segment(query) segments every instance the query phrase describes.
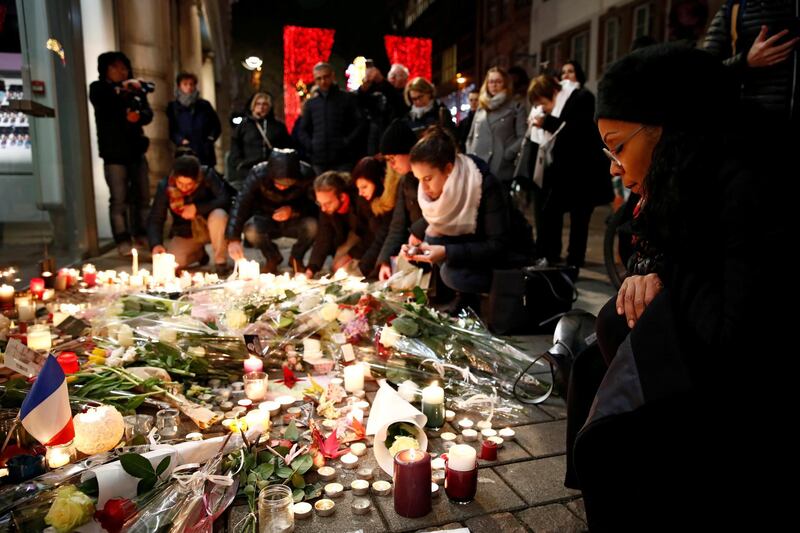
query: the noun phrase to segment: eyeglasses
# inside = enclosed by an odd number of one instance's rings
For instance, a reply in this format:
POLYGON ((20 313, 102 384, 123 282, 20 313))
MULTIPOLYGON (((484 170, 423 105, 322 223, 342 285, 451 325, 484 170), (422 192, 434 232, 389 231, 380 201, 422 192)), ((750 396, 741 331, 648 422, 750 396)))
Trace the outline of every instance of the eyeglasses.
POLYGON ((645 124, 634 130, 634 131, 619 143, 614 146, 613 152, 607 148, 602 149, 604 153, 609 159, 612 162, 621 168, 624 167, 620 160, 615 156, 618 155, 622 152, 624 145, 637 135, 641 131, 645 128, 645 124))
POLYGON ((422 93, 424 94, 418 94, 417 96, 409 95, 409 99, 413 102, 415 102, 419 101, 428 96, 429 95, 422 93))

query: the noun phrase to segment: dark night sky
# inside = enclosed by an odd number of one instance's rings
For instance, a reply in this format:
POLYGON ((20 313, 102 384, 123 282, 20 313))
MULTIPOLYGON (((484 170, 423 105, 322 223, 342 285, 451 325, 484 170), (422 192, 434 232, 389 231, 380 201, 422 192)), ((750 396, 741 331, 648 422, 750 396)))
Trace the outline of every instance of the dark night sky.
POLYGON ((239 0, 233 7, 232 25, 233 41, 233 57, 237 64, 247 55, 258 55, 264 59, 264 71, 261 83, 276 97, 276 110, 282 107, 281 94, 283 52, 282 47, 282 29, 284 25, 293 25, 330 28, 336 30, 331 60, 336 70, 339 83, 344 84, 344 69, 358 54, 373 59, 385 74, 389 65, 383 42, 383 35, 395 33, 390 30, 390 19, 386 2, 379 0, 290 0, 286 1, 262 0, 239 0))

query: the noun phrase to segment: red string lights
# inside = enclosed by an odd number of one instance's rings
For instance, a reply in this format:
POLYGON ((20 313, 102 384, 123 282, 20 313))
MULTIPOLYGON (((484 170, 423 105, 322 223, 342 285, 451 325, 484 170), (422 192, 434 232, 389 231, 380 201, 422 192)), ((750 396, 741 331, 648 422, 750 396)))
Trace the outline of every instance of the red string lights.
POLYGON ((335 30, 318 28, 310 28, 294 26, 285 26, 283 35, 284 53, 284 112, 286 125, 290 132, 300 112, 301 101, 298 92, 298 84, 312 85, 313 81, 312 69, 316 63, 328 60, 333 45, 335 30))
POLYGON ((432 77, 432 40, 424 38, 406 37, 387 35, 384 38, 387 55, 391 64, 400 63, 408 68, 410 78, 420 76, 430 81, 432 77))

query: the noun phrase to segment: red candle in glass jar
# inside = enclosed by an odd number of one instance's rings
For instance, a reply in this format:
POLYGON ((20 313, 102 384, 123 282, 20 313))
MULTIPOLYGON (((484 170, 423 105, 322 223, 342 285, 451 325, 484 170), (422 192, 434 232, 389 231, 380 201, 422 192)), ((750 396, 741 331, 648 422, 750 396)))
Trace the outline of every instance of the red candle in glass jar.
POLYGON ((87 269, 83 271, 83 279, 87 286, 91 288, 95 286, 97 281, 97 274, 96 270, 92 269, 87 269))
POLYGON ((478 469, 475 449, 468 445, 453 445, 446 455, 445 488, 445 493, 452 502, 460 504, 466 504, 474 500, 477 490, 478 469))
POLYGON ((394 459, 394 508, 398 515, 408 518, 416 518, 424 516, 432 510, 431 491, 431 455, 423 451, 410 449, 399 452, 394 459))
POLYGON ((69 351, 65 351, 60 353, 57 358, 57 361, 66 375, 73 374, 79 371, 80 367, 77 356, 74 352, 69 351))
POLYGON ((493 442, 486 440, 482 442, 480 458, 487 461, 497 461, 497 445, 493 442))
POLYGON ((45 280, 42 278, 32 278, 30 282, 30 290, 34 297, 38 299, 42 298, 45 288, 45 280))

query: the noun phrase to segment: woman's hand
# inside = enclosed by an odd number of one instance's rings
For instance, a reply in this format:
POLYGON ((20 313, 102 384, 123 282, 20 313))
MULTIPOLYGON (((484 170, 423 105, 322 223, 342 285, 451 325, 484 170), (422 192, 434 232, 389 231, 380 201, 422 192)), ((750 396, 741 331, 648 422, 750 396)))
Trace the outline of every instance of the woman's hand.
POLYGON ((657 274, 653 273, 643 276, 636 275, 625 278, 617 296, 616 307, 618 315, 625 315, 629 327, 633 328, 636 322, 642 315, 647 305, 649 305, 658 293, 663 289, 663 285, 657 274))
POLYGON ((230 241, 228 244, 228 253, 232 260, 237 261, 245 257, 243 245, 240 241, 230 241))
POLYGON ((379 281, 386 281, 390 278, 392 274, 392 270, 390 265, 386 263, 380 264, 379 275, 379 281))
POLYGON ((403 252, 408 260, 412 261, 434 263, 440 263, 446 260, 446 248, 442 245, 431 245, 422 241, 416 249, 415 249, 404 246, 403 252))
POLYGON ((413 246, 419 246, 422 242, 422 240, 418 238, 413 234, 410 234, 408 241, 408 245, 413 246))

